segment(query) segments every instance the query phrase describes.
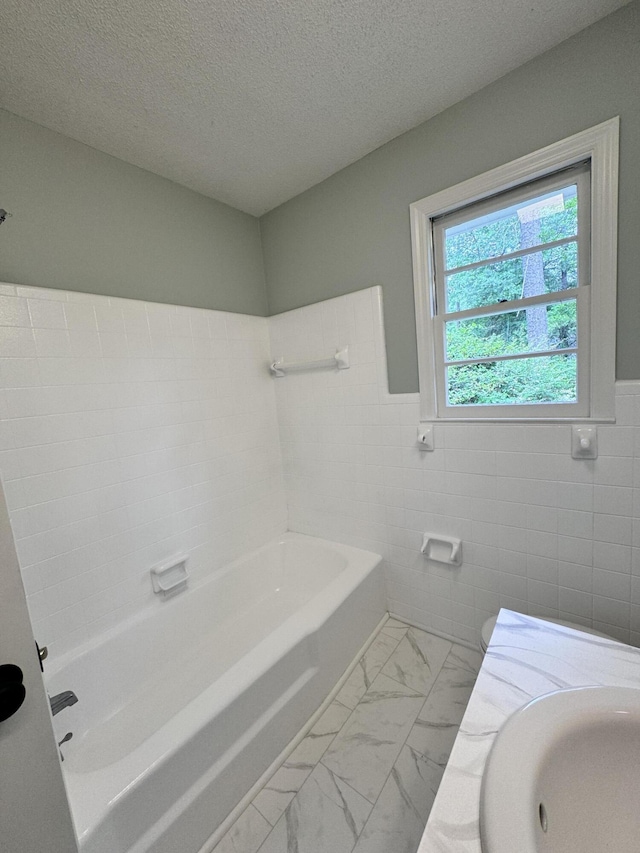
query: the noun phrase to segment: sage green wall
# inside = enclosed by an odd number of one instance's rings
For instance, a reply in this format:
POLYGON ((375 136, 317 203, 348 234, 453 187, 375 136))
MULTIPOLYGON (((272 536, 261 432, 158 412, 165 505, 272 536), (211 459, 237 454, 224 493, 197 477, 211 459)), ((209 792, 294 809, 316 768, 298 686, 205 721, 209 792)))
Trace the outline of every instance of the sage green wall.
POLYGON ((619 114, 621 118, 617 376, 621 379, 640 379, 640 5, 637 1, 360 160, 261 218, 261 225, 270 313, 276 313, 378 284, 383 286, 390 387, 393 392, 418 391, 416 343, 408 204, 619 114))
POLYGON ((18 283, 262 315, 267 308, 258 219, 0 109, 0 205, 14 215, 0 227, 0 280, 18 283))

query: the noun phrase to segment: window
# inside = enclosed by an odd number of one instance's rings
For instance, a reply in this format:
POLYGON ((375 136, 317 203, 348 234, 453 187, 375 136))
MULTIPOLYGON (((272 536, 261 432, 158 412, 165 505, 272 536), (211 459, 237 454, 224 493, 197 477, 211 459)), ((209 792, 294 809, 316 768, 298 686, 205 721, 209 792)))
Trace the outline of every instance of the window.
POLYGON ((612 419, 615 370, 615 335, 617 156, 618 119, 613 120, 411 205, 422 418, 541 420, 612 419))

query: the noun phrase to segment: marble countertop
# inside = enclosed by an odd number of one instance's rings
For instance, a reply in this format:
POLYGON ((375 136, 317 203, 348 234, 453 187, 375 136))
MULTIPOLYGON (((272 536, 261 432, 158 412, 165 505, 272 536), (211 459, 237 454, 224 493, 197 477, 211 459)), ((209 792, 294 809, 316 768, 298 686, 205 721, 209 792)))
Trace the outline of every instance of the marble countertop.
POLYGON ((502 610, 463 720, 417 853, 481 853, 479 830, 480 787, 485 763, 495 736, 502 725, 511 714, 536 697, 563 688, 593 685, 640 687, 640 649, 580 632, 507 610, 502 610))

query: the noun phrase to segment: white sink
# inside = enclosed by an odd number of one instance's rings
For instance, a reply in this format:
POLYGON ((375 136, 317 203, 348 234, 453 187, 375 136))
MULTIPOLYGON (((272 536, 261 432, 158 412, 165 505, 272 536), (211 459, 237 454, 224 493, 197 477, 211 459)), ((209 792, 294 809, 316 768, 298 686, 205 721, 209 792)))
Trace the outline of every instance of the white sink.
POLYGON ((480 833, 483 853, 638 853, 640 849, 640 690, 628 688, 585 687, 554 692, 536 699, 510 717, 497 735, 488 759, 483 778, 480 807, 480 833))

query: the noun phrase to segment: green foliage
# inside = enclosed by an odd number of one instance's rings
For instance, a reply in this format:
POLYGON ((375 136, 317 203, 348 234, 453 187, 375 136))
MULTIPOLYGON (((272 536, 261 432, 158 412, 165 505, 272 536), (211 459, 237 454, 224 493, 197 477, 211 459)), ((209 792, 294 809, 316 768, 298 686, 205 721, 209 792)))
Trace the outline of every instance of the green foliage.
MULTIPOLYGON (((516 212, 511 211, 509 215, 486 222, 478 220, 478 225, 446 236, 447 268, 452 269, 485 260, 494 261, 485 265, 448 276, 446 283, 448 313, 522 298, 524 283, 523 259, 493 260, 521 248, 520 223, 516 212)), ((450 405, 469 405, 574 401, 576 397, 576 357, 559 355, 555 357, 543 357, 460 366, 448 368, 448 396, 450 405)), ((446 324, 446 356, 448 360, 460 360, 530 352, 527 334, 527 310, 494 314, 446 324)), ((572 242, 562 246, 541 250, 545 292, 550 293, 576 287, 578 283, 577 242, 572 242)), ((547 342, 541 349, 559 349, 577 346, 577 323, 575 299, 546 306, 547 342)), ((577 201, 576 197, 567 199, 564 211, 542 216, 540 222, 540 241, 544 243, 575 234, 577 226, 577 201)))
MULTIPOLYGON (((484 217, 468 222, 463 231, 455 227, 446 231, 446 268, 451 269, 493 258, 497 258, 519 250, 521 236, 519 219, 515 209, 508 209, 507 215, 487 221, 491 217, 484 217)), ((548 242, 577 234, 577 196, 566 199, 563 211, 540 216, 540 235, 542 244, 548 242)))
POLYGON ((550 402, 574 402, 576 398, 576 368, 575 355, 571 354, 459 366, 448 368, 448 405, 482 405, 539 403, 550 402))

